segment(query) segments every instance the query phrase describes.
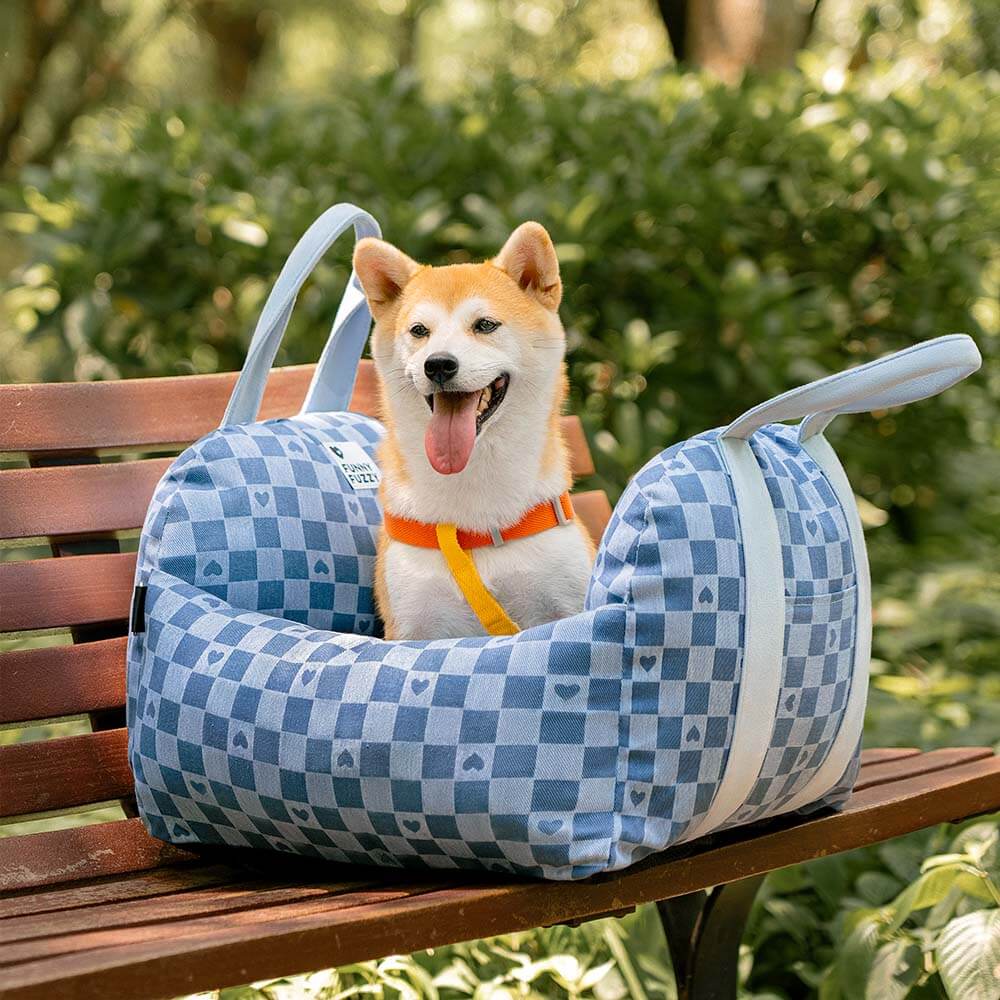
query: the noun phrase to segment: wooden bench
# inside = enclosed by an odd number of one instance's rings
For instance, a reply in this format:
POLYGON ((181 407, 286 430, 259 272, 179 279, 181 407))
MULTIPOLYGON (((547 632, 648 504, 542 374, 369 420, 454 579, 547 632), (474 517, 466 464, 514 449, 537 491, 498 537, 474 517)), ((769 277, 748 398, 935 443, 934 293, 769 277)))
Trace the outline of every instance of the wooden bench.
MULTIPOLYGON (((572 923, 658 901, 683 997, 735 997, 739 939, 759 881, 774 869, 1000 808, 1000 760, 987 749, 868 750, 854 797, 844 811, 801 821, 785 819, 733 831, 651 859, 627 871, 574 884, 535 882, 483 875, 419 873, 307 863, 274 854, 182 850, 149 838, 135 814, 124 727, 124 637, 134 562, 135 537, 155 484, 179 446, 216 427, 233 384, 233 374, 100 383, 0 387, 0 452, 20 458, 22 467, 0 471, 0 537, 10 558, 0 561, 0 631, 7 639, 0 657, 0 727, 22 726, 69 717, 89 718, 90 733, 0 746, 0 821, 47 818, 103 803, 119 802, 124 818, 0 838, 0 996, 15 998, 171 996, 545 925, 572 923)), ((312 368, 278 369, 271 377, 262 416, 286 415, 297 410, 312 368)), ((583 493, 576 506, 596 538, 611 513, 604 493, 583 493)), ((583 478, 593 471, 580 422, 566 417, 575 473, 583 478)), ((365 364, 351 406, 366 413, 375 410, 372 370, 365 364)))

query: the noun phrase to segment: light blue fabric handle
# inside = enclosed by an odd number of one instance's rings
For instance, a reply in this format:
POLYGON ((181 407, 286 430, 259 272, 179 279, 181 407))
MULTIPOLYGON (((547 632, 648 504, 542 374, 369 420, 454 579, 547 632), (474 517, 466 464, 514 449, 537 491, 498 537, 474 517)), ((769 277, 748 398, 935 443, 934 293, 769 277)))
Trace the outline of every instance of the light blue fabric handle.
MULTIPOLYGON (((268 377, 300 289, 326 251, 345 230, 353 226, 356 239, 381 236, 379 225, 371 215, 354 205, 343 203, 329 208, 313 223, 292 250, 266 301, 250 342, 246 361, 238 378, 221 424, 225 426, 253 422, 257 417, 268 377)), ((370 327, 371 317, 357 278, 353 270, 329 336, 303 404, 302 412, 347 409, 358 365, 370 327)))
POLYGON ((766 424, 805 418, 800 429, 800 440, 805 440, 822 432, 837 414, 864 412, 901 405, 938 394, 977 370, 981 364, 981 355, 974 341, 965 334, 952 334, 922 343, 847 371, 832 375, 789 391, 751 409, 731 423, 722 433, 721 437, 746 439, 766 424))

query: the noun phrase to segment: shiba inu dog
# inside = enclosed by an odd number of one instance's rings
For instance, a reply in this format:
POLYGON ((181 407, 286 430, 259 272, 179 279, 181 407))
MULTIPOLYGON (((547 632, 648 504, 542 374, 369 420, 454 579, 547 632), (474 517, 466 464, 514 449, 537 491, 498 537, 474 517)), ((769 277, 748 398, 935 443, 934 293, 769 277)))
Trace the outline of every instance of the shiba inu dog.
POLYGON ((558 315, 562 289, 554 246, 543 226, 529 221, 516 229, 493 261, 434 267, 420 265, 388 242, 366 237, 355 248, 354 265, 374 318, 373 355, 379 378, 386 435, 380 450, 384 520, 376 567, 376 601, 389 639, 445 638, 515 631, 582 611, 594 554, 592 542, 564 496, 572 480, 559 418, 567 390, 564 331, 558 315))

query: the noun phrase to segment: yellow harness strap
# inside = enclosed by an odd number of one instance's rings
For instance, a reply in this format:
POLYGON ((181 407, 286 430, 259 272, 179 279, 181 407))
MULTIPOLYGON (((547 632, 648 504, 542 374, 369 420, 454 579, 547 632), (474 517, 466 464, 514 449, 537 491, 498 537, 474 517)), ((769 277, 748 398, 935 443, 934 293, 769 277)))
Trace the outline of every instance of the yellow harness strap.
POLYGON ((471 608, 488 634, 493 635, 513 635, 520 631, 519 627, 515 624, 485 586, 470 554, 459 546, 455 524, 435 524, 436 534, 439 547, 455 580, 471 608))

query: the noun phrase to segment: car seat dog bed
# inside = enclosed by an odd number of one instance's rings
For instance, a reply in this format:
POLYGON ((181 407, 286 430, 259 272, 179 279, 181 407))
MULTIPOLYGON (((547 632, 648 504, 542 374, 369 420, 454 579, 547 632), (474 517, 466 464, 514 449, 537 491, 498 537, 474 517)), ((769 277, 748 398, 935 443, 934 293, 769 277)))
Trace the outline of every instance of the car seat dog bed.
POLYGON ((575 616, 508 636, 393 642, 378 639, 373 600, 374 543, 380 522, 375 451, 382 430, 376 421, 345 411, 371 319, 353 274, 300 415, 255 424, 265 381, 300 286, 328 246, 350 225, 359 236, 379 234, 373 218, 345 204, 321 215, 293 251, 264 309, 222 425, 181 454, 164 476, 151 505, 140 543, 128 660, 129 753, 141 816, 152 835, 174 843, 270 848, 353 863, 495 869, 563 880, 624 867, 649 854, 722 828, 780 814, 843 804, 856 777, 870 656, 871 598, 864 539, 851 488, 823 432, 835 415, 895 406, 940 392, 979 367, 979 351, 965 335, 946 336, 785 393, 731 423, 665 450, 636 474, 620 499, 600 545, 585 609, 575 616))

